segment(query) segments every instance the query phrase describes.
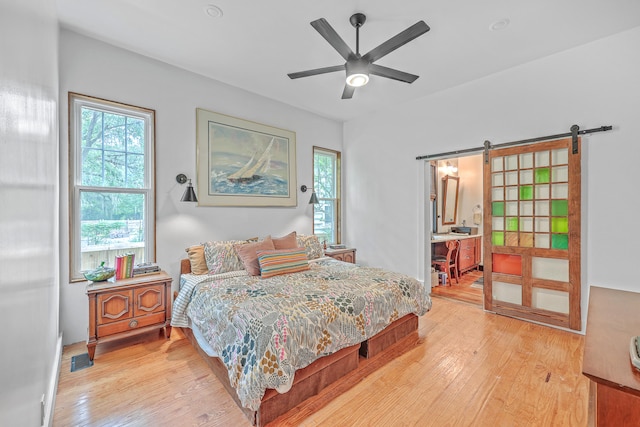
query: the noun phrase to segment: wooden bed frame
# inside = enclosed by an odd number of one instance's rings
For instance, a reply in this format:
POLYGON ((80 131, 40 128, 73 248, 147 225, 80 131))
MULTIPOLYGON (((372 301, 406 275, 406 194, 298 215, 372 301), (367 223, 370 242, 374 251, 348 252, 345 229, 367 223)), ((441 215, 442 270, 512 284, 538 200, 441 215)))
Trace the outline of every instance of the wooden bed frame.
MULTIPOLYGON (((267 389, 262 399, 260 407, 256 412, 242 406, 235 390, 229 382, 227 369, 219 358, 208 356, 199 346, 190 328, 181 328, 181 330, 208 365, 240 408, 255 426, 262 427, 322 390, 333 383, 337 383, 347 374, 358 369, 360 362, 360 358, 369 359, 381 354, 388 348, 410 336, 417 342, 418 317, 414 314, 408 314, 394 322, 378 334, 359 344, 342 349, 337 352, 321 358, 301 370, 296 371, 293 385, 287 393, 282 394, 273 389, 267 389)), ((191 270, 189 260, 184 258, 181 262, 181 274, 188 274, 191 270)))

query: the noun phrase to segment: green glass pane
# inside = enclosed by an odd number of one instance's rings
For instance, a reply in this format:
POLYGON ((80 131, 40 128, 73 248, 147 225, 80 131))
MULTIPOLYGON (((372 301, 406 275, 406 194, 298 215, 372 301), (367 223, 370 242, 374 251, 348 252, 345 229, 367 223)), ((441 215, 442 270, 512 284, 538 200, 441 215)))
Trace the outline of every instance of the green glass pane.
POLYGON ((506 230, 509 231, 518 231, 518 218, 516 217, 509 217, 507 218, 506 219, 506 230))
POLYGON ((532 200, 533 198, 533 186, 529 185, 519 186, 520 194, 520 200, 532 200))
POLYGON ((567 250, 568 248, 568 234, 553 234, 552 237, 552 246, 551 244, 552 249, 558 249, 567 250))
POLYGON ((568 218, 562 217, 554 217, 552 218, 551 219, 551 231, 555 233, 568 233, 568 218))
POLYGON ((495 216, 504 216, 504 202, 492 202, 492 215, 495 216))
POLYGON ((551 203, 551 215, 554 216, 568 216, 568 200, 552 200, 551 203))
POLYGON ((499 232, 493 231, 492 234, 492 244, 498 246, 504 246, 504 232, 499 232))
POLYGON ((538 183, 548 183, 549 181, 550 173, 549 168, 536 168, 535 171, 535 182, 538 183))

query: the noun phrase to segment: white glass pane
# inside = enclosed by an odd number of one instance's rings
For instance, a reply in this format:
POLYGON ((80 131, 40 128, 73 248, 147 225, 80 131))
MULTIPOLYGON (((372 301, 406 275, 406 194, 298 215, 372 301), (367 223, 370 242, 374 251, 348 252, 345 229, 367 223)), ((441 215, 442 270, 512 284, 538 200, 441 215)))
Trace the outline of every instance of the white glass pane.
POLYGON ((532 289, 532 307, 534 308, 547 310, 567 314, 569 313, 569 296, 568 292, 534 287, 532 289))
POLYGON ((535 185, 535 193, 534 198, 537 199, 548 199, 549 197, 549 187, 546 183, 542 185, 535 185))
POLYGON ((533 153, 522 153, 524 154, 520 154, 520 168, 522 169, 529 168, 533 168, 533 153))
POLYGON ((492 281, 492 287, 493 299, 505 302, 521 305, 522 303, 522 293, 521 286, 519 285, 504 282, 492 281))
POLYGON ((98 268, 103 261, 105 266, 115 267, 115 256, 130 253, 135 254, 134 263, 140 263, 145 262, 145 227, 146 223, 141 217, 140 212, 144 212, 145 194, 80 191, 80 218, 81 222, 80 241, 80 270, 84 271, 98 268))
POLYGON ((504 180, 503 173, 499 172, 501 173, 496 173, 492 174, 492 186, 503 186, 504 184, 504 180))
POLYGON ((550 246, 550 236, 551 235, 547 234, 536 233, 535 236, 535 245, 533 245, 537 248, 543 248, 548 249, 550 246))
POLYGON ((503 171, 503 158, 501 155, 500 157, 496 157, 492 159, 491 170, 493 172, 503 171))
POLYGON ((504 200, 504 188, 502 187, 498 188, 496 188, 492 189, 492 200, 496 201, 500 201, 504 200))
POLYGON ((518 173, 516 172, 508 172, 506 173, 505 174, 505 181, 506 185, 518 185, 518 173))
POLYGON ((524 202, 520 202, 520 215, 528 216, 532 216, 534 215, 533 206, 533 202, 529 201, 522 201, 524 202))
POLYGON ((549 205, 549 201, 545 201, 544 200, 540 201, 536 201, 535 204, 535 215, 538 216, 549 216, 550 214, 549 205))
POLYGON ((516 202, 506 202, 505 204, 506 216, 518 216, 518 203, 516 202))
POLYGON ((560 149, 557 149, 552 151, 552 165, 564 164, 568 164, 568 149, 564 148, 560 149))
POLYGON ((535 220, 535 231, 538 232, 549 232, 550 230, 550 223, 549 218, 542 218, 536 217, 535 220))
POLYGON ((521 170, 520 173, 520 184, 532 184, 533 182, 533 170, 521 170))
POLYGON ((336 229, 335 231, 336 224, 334 219, 336 218, 335 211, 335 200, 320 200, 320 203, 314 205, 314 219, 313 232, 321 242, 334 243, 336 242, 336 229))
POLYGON ((535 278, 549 280, 553 280, 565 282, 569 282, 569 261, 565 259, 545 258, 539 257, 532 257, 532 278, 535 278))
POLYGON ((549 151, 545 150, 545 151, 536 152, 535 155, 535 159, 536 167, 541 167, 548 166, 549 164, 549 151))
POLYGON ((552 182, 568 182, 568 166, 561 166, 557 167, 553 167, 552 170, 552 177, 551 175, 552 182))
POLYGON ((568 184, 552 184, 551 194, 553 199, 568 199, 568 184))
POLYGON ((506 200, 518 200, 518 188, 516 187, 507 187, 505 188, 506 196, 506 200))
POLYGON ((517 170, 518 168, 518 156, 516 155, 505 156, 505 170, 517 170))
POLYGON ((529 217, 521 217, 520 220, 520 231, 527 232, 532 232, 533 230, 533 218, 529 217))
POLYGON ((504 218, 502 217, 492 217, 492 229, 496 231, 503 231, 504 229, 504 218))

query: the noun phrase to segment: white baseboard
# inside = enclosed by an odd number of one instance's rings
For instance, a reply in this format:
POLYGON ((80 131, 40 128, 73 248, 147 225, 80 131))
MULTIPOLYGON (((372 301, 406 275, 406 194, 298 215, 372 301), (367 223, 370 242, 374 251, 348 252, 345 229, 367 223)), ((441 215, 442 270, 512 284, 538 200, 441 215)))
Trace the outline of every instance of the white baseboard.
POLYGON ((42 426, 52 427, 53 423, 53 418, 55 407, 55 401, 57 390, 62 357, 62 333, 60 333, 57 342, 55 356, 56 357, 52 367, 53 371, 51 375, 47 392, 44 403, 43 422, 42 426))

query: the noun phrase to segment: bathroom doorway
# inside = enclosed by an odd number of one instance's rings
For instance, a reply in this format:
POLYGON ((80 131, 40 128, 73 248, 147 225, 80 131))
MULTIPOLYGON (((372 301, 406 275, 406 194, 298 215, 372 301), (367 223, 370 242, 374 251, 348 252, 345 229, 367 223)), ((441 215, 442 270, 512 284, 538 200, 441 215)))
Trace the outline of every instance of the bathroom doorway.
POLYGON ((431 290, 432 294, 473 304, 483 308, 483 256, 482 252, 483 220, 483 170, 482 153, 468 156, 442 159, 432 161, 435 168, 431 175, 432 187, 432 196, 428 207, 431 211, 432 223, 427 237, 431 243, 431 257, 446 256, 446 240, 456 240, 459 244, 457 264, 458 268, 458 280, 455 279, 455 272, 450 270, 445 278, 440 274, 437 281, 432 279, 431 290), (451 194, 451 182, 457 182, 457 194, 451 194))

